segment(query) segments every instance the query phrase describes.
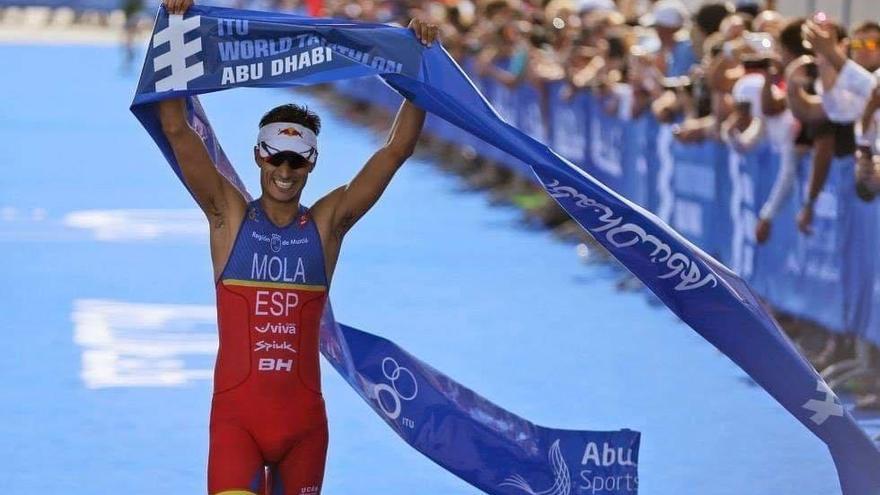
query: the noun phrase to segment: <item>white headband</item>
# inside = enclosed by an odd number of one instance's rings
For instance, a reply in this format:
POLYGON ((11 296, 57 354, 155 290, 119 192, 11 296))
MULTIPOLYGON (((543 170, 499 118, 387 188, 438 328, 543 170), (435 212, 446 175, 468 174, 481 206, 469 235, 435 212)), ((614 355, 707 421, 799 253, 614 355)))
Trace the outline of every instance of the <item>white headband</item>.
POLYGON ((299 124, 280 122, 267 124, 260 128, 257 141, 258 154, 264 159, 281 152, 290 151, 298 154, 314 165, 318 156, 317 146, 317 136, 313 131, 299 124))

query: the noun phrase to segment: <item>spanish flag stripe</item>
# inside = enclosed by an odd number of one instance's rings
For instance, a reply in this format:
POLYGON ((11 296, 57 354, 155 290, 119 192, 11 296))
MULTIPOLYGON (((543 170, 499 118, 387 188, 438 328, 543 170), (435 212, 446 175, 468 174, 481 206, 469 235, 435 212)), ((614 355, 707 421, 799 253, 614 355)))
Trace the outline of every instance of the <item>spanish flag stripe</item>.
POLYGON ((326 286, 322 285, 308 285, 277 282, 248 280, 232 279, 225 279, 221 282, 225 285, 234 286, 242 286, 262 288, 290 289, 297 290, 313 291, 318 292, 326 291, 326 286))

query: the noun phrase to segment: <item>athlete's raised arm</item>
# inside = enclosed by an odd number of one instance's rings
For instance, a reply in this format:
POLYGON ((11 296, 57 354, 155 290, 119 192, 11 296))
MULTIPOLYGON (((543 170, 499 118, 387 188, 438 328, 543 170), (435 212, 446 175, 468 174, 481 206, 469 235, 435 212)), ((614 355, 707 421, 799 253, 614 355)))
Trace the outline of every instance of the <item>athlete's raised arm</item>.
POLYGON ((235 212, 243 211, 246 202, 241 195, 216 169, 199 135, 189 125, 185 117, 185 103, 183 99, 171 99, 158 102, 158 111, 163 131, 171 146, 184 178, 186 184, 213 226, 217 227, 230 212, 230 208, 235 212))
MULTIPOLYGON (((209 221, 210 227, 210 246, 215 278, 219 277, 231 250, 247 205, 246 201, 239 191, 217 171, 200 136, 190 126, 186 118, 186 105, 182 98, 164 100, 156 104, 162 130, 170 145, 181 170, 185 183, 209 221)), ((192 5, 194 0, 163 0, 163 5, 170 15, 183 15, 192 5)))
MULTIPOLYGON (((366 163, 350 183, 333 191, 316 203, 314 210, 329 211, 331 235, 340 240, 344 235, 376 202, 384 191, 395 173, 414 151, 425 119, 425 112, 410 102, 406 100, 399 109, 386 142, 366 163)), ((437 38, 438 26, 413 19, 408 26, 413 30, 420 42, 429 47, 437 38)))
MULTIPOLYGON (((182 98, 162 100, 157 104, 157 108, 162 130, 171 146, 184 178, 186 184, 213 227, 221 226, 230 212, 237 214, 245 209, 245 201, 241 194, 216 170, 200 137, 187 121, 185 102, 182 98)), ((170 15, 182 15, 193 5, 193 0, 164 0, 163 5, 170 15)))

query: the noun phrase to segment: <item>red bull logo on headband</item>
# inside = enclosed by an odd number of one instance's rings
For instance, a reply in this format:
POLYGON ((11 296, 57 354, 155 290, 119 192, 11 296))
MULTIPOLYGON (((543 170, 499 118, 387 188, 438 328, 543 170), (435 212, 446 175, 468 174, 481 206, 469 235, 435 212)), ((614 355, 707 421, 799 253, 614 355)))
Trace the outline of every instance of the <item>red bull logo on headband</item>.
POLYGON ((289 127, 278 130, 278 135, 284 135, 292 137, 302 137, 302 133, 298 130, 292 127, 289 127))

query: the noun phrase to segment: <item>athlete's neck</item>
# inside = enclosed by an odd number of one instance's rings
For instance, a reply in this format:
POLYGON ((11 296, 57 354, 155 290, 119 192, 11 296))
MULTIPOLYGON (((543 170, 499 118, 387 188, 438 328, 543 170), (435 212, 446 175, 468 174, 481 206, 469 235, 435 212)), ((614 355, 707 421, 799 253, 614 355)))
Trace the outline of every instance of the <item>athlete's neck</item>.
POLYGON ((266 195, 262 195, 258 200, 262 209, 272 223, 279 227, 285 227, 292 223, 299 211, 299 196, 288 202, 280 202, 271 198, 266 195))

